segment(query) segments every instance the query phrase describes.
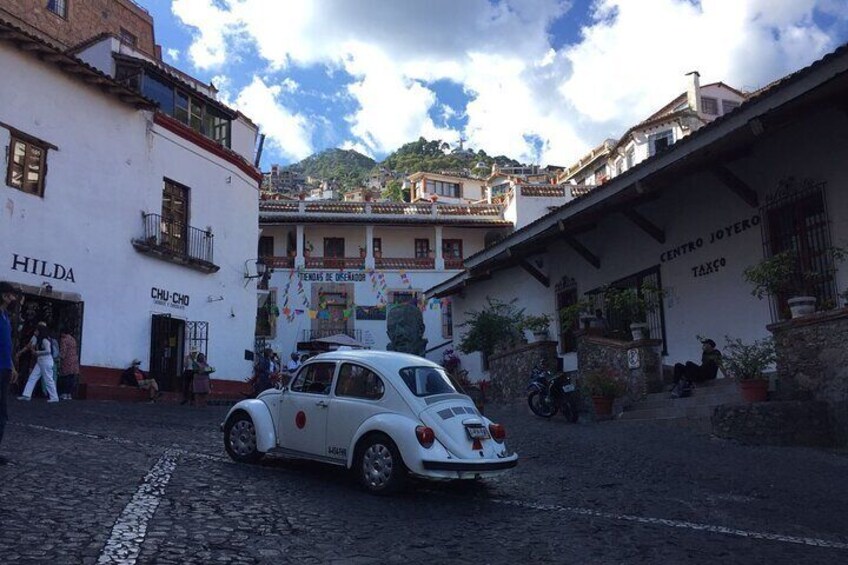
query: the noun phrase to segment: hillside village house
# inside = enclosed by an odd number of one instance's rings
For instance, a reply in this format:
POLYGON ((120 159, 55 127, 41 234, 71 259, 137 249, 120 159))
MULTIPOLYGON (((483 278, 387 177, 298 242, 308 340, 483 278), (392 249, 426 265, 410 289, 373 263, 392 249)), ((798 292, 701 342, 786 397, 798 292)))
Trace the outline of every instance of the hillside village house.
MULTIPOLYGON (((848 196, 844 188, 848 178, 848 163, 840 157, 848 148, 848 48, 843 47, 813 65, 787 77, 739 104, 742 96, 730 97, 735 91, 716 84, 705 113, 715 118, 683 138, 673 133, 668 147, 659 147, 660 131, 649 133, 656 123, 653 117, 627 133, 631 140, 617 145, 608 159, 617 164, 615 153, 642 139, 643 162, 634 150, 633 165, 624 164, 622 173, 464 261, 465 271, 425 292, 425 298, 453 298, 454 341, 460 339, 466 312, 483 308, 486 298, 519 299, 527 314, 552 314, 582 297, 591 297, 605 285, 640 287, 647 280, 667 293, 649 318, 651 338, 660 339, 664 366, 700 358, 699 335, 711 337, 722 345, 727 334, 749 340, 769 336, 768 326, 782 307, 754 297, 742 274, 746 267, 783 250, 797 250, 802 262, 795 268, 820 273, 817 297, 826 308, 838 304, 837 292, 848 288, 848 269, 825 260, 828 246, 848 244, 848 196), (539 272, 533 273, 524 267, 527 261, 539 272)), ((558 353, 565 369, 576 369, 573 329, 552 322, 550 330, 558 341, 558 353)), ((487 376, 479 353, 462 356, 464 367, 476 378, 487 376)), ((596 304, 610 314, 602 300, 596 304)))
POLYGON ((485 180, 467 175, 448 174, 425 172, 418 172, 409 176, 407 180, 411 186, 411 202, 434 200, 447 203, 456 204, 464 202, 477 202, 485 199, 485 180))
POLYGON ((25 338, 36 321, 45 320, 53 329, 70 328, 80 343, 83 378, 90 383, 117 383, 119 373, 136 357, 165 390, 176 389, 183 356, 192 345, 207 353, 219 379, 245 379, 252 366, 244 360, 244 349, 252 349, 256 309, 255 279, 248 279, 256 258, 258 190, 261 175, 252 164, 257 128, 251 121, 215 100, 214 89, 161 62, 153 42, 152 18, 142 8, 121 0, 49 4, 63 7, 61 30, 39 25, 45 18, 57 25, 55 15, 44 13, 43 3, 16 2, 0 14, 0 68, 5 69, 0 91, 0 146, 4 147, 3 220, 0 225, 0 277, 24 289, 23 326, 18 337, 25 338), (88 8, 111 14, 99 29, 88 8))

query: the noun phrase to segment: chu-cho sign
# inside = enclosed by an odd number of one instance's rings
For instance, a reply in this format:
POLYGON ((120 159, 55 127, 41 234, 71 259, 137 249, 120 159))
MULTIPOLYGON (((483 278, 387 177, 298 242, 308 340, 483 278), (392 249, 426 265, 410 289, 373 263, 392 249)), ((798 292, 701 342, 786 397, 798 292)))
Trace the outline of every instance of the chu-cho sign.
POLYGON ((185 309, 190 303, 190 295, 153 287, 151 289, 151 297, 155 305, 165 306, 177 309, 185 309))

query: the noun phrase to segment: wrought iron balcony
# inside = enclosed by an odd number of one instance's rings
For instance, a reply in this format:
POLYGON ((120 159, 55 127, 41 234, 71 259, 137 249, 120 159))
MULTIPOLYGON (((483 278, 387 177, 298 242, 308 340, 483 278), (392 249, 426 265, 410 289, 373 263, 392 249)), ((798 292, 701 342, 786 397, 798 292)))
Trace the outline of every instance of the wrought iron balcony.
POLYGON ((137 251, 169 261, 209 273, 216 272, 221 268, 213 263, 213 234, 209 231, 196 228, 180 222, 166 220, 160 214, 143 213, 143 237, 133 239, 132 243, 137 251))

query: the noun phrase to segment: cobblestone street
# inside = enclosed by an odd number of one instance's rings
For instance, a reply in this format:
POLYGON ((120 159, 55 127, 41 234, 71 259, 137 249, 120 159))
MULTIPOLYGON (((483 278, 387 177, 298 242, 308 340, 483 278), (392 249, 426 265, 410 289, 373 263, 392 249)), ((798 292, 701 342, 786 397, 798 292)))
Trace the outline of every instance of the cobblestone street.
POLYGON ((845 453, 799 448, 751 448, 715 439, 702 432, 642 423, 566 424, 561 418, 546 422, 531 416, 523 404, 489 408, 488 415, 506 425, 511 446, 521 454, 518 469, 482 485, 417 484, 391 499, 366 495, 346 473, 328 466, 271 458, 256 466, 235 464, 224 454, 219 426, 226 408, 189 409, 177 406, 102 402, 63 402, 57 405, 14 403, 2 450, 13 463, 0 469, 0 564, 121 562, 156 563, 685 563, 845 563, 848 558, 848 457, 845 453))

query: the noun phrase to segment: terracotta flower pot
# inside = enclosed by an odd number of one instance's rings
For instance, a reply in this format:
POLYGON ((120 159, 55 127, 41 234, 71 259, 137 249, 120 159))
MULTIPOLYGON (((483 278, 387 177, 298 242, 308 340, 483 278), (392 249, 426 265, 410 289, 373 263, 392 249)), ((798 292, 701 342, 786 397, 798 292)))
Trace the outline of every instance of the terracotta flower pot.
POLYGON ((593 394, 592 399, 596 415, 599 416, 608 417, 612 415, 612 410, 614 397, 606 396, 594 396, 593 394))
POLYGON ((748 379, 739 381, 739 387, 743 400, 750 403, 757 402, 763 402, 767 400, 768 394, 768 389, 769 381, 765 379, 748 379))

